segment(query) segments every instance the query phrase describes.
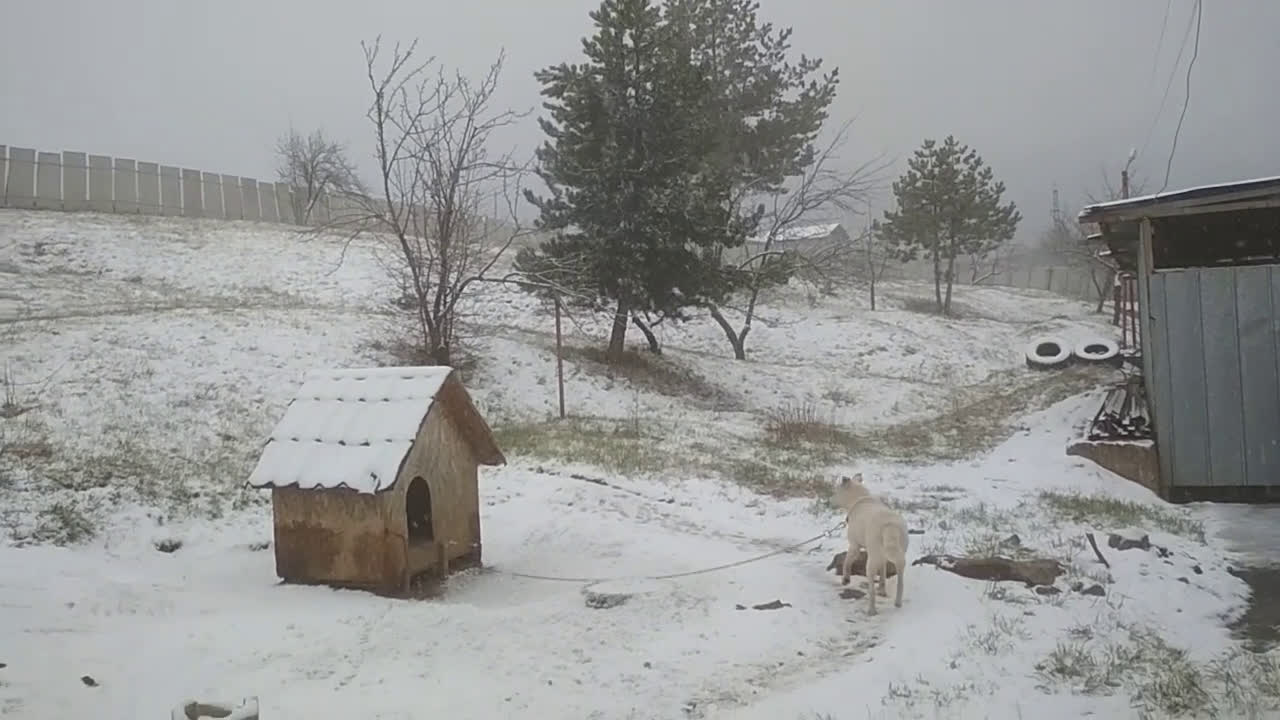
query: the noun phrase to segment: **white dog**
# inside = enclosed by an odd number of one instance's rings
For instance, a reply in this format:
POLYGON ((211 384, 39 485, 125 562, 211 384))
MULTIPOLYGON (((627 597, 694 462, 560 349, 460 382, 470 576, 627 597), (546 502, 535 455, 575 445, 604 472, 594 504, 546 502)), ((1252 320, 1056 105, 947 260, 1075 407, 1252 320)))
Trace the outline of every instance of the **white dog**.
POLYGON ((867 553, 865 572, 868 584, 869 614, 876 614, 876 576, 880 577, 879 592, 887 597, 885 586, 886 561, 892 562, 896 572, 896 590, 894 606, 900 608, 902 604, 908 533, 903 518, 871 493, 864 485, 861 472, 852 478, 843 477, 836 487, 831 502, 847 512, 847 535, 849 545, 842 568, 842 584, 848 585, 854 560, 864 548, 867 553))

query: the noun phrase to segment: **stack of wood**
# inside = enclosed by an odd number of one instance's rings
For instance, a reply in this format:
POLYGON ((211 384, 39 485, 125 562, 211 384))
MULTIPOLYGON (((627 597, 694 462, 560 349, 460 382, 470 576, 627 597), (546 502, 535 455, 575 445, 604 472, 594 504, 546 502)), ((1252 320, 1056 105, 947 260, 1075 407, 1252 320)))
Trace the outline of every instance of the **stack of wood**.
POLYGON ((1146 399, 1144 386, 1138 382, 1124 382, 1110 389, 1098 413, 1091 424, 1088 439, 1092 441, 1102 440, 1139 439, 1148 439, 1152 437, 1149 408, 1146 399))

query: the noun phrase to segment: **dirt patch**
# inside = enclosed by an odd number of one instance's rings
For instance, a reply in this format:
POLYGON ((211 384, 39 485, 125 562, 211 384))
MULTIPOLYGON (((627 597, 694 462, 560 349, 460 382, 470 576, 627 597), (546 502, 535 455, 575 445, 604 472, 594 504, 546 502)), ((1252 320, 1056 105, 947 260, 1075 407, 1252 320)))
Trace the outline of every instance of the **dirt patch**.
POLYGON ((1014 431, 1010 420, 1095 388, 1109 376, 1108 370, 1094 366, 1080 366, 1045 374, 1014 371, 1001 372, 980 384, 956 389, 950 408, 935 417, 906 422, 858 435, 858 450, 868 454, 918 463, 964 459, 991 449, 1009 437, 1014 431))
POLYGON ((623 379, 642 389, 652 391, 664 395, 693 401, 697 405, 724 410, 736 407, 738 403, 732 395, 705 377, 665 355, 660 356, 644 351, 628 350, 618 359, 612 361, 606 357, 606 350, 595 346, 565 346, 563 350, 565 361, 574 363, 584 371, 616 380, 623 379))

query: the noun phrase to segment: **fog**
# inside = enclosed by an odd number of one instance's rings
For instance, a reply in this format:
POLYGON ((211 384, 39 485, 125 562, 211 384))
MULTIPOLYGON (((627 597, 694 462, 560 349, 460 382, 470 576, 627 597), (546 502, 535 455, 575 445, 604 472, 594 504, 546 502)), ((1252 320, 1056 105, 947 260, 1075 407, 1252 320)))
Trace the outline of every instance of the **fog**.
MULTIPOLYGON (((591 0, 480 0, 464 3, 429 0, 367 0, 357 3, 318 3, 313 0, 223 0, 213 4, 167 0, 8 2, 0 51, 0 144, 99 153, 261 178, 273 177, 273 141, 291 125, 304 131, 319 127, 347 143, 365 168, 371 168, 372 137, 364 114, 371 98, 359 43, 382 33, 386 42, 420 40, 422 51, 447 67, 478 75, 504 47, 509 58, 497 102, 536 113, 500 139, 528 154, 539 142, 537 68, 580 58, 580 38, 590 31, 591 0)), ((1184 102, 1185 72, 1192 53, 1194 0, 862 0, 762 0, 761 16, 777 25, 794 27, 794 48, 840 68, 842 80, 831 121, 856 117, 853 142, 844 152, 850 167, 882 152, 897 160, 892 176, 924 138, 953 134, 982 153, 1024 213, 1020 238, 1032 237, 1047 223, 1053 187, 1059 187, 1064 209, 1075 210, 1086 193, 1102 194, 1105 172, 1115 186, 1130 149, 1137 149, 1134 178, 1152 193, 1163 186, 1175 128, 1184 102)), ((1272 0, 1206 2, 1189 103, 1168 180, 1168 188, 1280 174, 1276 121, 1280 111, 1274 68, 1280 65, 1280 3, 1272 0)))

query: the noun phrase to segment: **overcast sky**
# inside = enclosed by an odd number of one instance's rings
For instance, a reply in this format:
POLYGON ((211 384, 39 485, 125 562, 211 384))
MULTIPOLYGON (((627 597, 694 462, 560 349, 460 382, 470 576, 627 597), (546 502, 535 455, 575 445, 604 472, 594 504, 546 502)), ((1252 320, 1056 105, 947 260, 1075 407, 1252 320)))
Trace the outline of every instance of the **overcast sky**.
MULTIPOLYGON (((363 0, 356 2, 301 0, 222 0, 210 4, 169 0, 11 0, 5 6, 0 57, 0 144, 55 150, 79 150, 261 178, 273 176, 272 142, 290 123, 303 130, 320 127, 348 143, 367 168, 373 148, 364 114, 370 100, 359 42, 381 33, 388 41, 420 39, 423 50, 448 66, 479 74, 503 47, 509 58, 500 100, 517 109, 538 107, 534 69, 580 58, 579 38, 588 33, 592 0, 363 0)), ((1064 209, 1075 210, 1085 191, 1100 191, 1104 167, 1116 179, 1131 147, 1141 151, 1133 169, 1152 192, 1162 186, 1173 133, 1184 98, 1184 74, 1193 49, 1188 37, 1179 67, 1174 64, 1193 17, 1194 0, 761 0, 763 18, 795 29, 794 47, 840 68, 842 80, 832 119, 858 116, 850 164, 882 152, 903 161, 924 138, 954 134, 984 155, 1024 213, 1023 238, 1047 223, 1053 185, 1060 187, 1064 209), (1174 83, 1162 110, 1160 100, 1171 77, 1174 83)), ((1280 173, 1280 88, 1273 74, 1280 65, 1280 3, 1275 0, 1207 0, 1187 112, 1173 164, 1169 188, 1280 173)), ((528 153, 542 138, 533 117, 505 139, 528 153)))

